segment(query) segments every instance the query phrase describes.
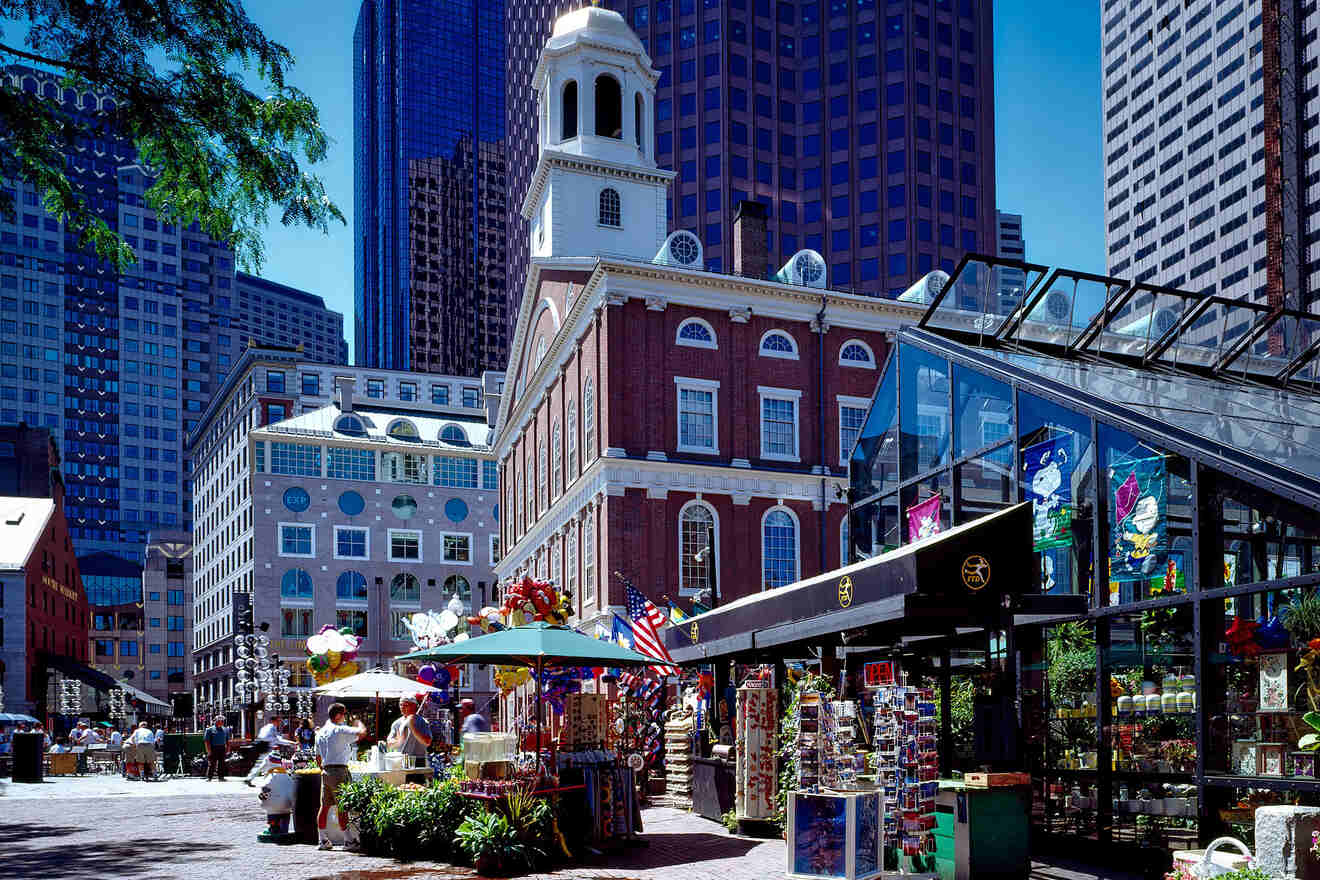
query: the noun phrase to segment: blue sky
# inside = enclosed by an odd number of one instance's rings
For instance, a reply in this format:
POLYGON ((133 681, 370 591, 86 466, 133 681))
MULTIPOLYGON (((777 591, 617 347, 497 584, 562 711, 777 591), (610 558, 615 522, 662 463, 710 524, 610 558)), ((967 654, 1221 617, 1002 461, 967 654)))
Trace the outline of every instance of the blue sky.
MULTIPOLYGON (((1099 2, 1088 0, 1058 4, 1035 0, 999 0, 995 3, 996 155, 998 204, 1002 209, 1023 214, 1028 260, 1096 272, 1104 272, 1103 199, 1100 141, 1099 2)), ((323 296, 330 307, 345 314, 345 331, 352 349, 353 276, 352 37, 359 3, 354 0, 281 0, 277 3, 249 5, 249 15, 273 38, 288 46, 298 61, 289 80, 309 94, 320 109, 323 126, 335 141, 328 160, 315 168, 350 222, 327 237, 306 230, 285 228, 275 218, 267 231, 267 259, 261 275, 323 296)))

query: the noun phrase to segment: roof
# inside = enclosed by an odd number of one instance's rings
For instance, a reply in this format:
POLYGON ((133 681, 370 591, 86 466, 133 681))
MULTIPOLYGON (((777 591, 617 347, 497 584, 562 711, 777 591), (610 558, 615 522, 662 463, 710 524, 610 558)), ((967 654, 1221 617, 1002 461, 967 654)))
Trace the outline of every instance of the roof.
POLYGON ((0 497, 0 570, 15 571, 24 569, 35 546, 43 534, 55 509, 55 502, 48 498, 0 497))
POLYGON ((489 452, 493 432, 484 420, 442 414, 381 407, 366 407, 355 404, 351 413, 343 413, 335 403, 259 429, 256 433, 292 434, 324 439, 365 440, 409 447, 420 447, 443 450, 489 452), (409 422, 416 428, 419 440, 411 441, 388 435, 390 428, 399 422, 409 422), (449 426, 459 426, 470 442, 458 443, 441 439, 442 433, 449 426), (358 434, 342 430, 347 424, 340 417, 356 416, 366 433, 358 434))
MULTIPOLYGON (((236 282, 239 287, 256 288, 265 292, 297 300, 322 309, 326 309, 325 301, 321 297, 285 284, 245 273, 236 272, 236 282)), ((327 310, 333 315, 342 319, 342 313, 327 310)))
POLYGON ((633 30, 619 13, 602 7, 588 6, 563 14, 555 22, 548 46, 555 47, 580 33, 645 54, 645 49, 633 30))

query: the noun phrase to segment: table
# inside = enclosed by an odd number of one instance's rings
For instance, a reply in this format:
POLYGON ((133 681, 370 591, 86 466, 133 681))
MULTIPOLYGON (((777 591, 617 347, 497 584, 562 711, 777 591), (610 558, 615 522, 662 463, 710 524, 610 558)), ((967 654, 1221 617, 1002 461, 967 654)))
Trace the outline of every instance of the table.
MULTIPOLYGON (((540 797, 567 792, 585 790, 585 784, 577 784, 557 787, 548 789, 541 789, 530 792, 533 797, 540 797)), ((490 801, 497 801, 509 796, 509 793, 495 795, 476 792, 458 791, 459 796, 475 799, 490 801)))

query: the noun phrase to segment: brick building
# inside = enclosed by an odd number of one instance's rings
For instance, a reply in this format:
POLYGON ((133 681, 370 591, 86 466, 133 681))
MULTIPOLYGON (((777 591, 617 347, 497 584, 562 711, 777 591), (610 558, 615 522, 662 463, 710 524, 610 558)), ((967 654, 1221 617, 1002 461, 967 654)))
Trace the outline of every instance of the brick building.
POLYGON ((555 580, 572 595, 577 619, 587 623, 624 603, 617 570, 655 599, 697 596, 715 578, 720 602, 779 586, 839 564, 846 535, 846 464, 887 350, 886 333, 919 316, 915 306, 832 291, 819 253, 800 250, 768 281, 766 222, 762 206, 744 202, 733 225, 732 275, 707 271, 699 238, 684 230, 666 236, 666 192, 674 174, 658 169, 649 138, 657 74, 640 42, 616 12, 590 7, 559 18, 533 79, 540 101, 539 156, 522 214, 531 222, 532 250, 493 447, 501 468, 503 555, 495 569, 502 580, 528 572, 555 580))

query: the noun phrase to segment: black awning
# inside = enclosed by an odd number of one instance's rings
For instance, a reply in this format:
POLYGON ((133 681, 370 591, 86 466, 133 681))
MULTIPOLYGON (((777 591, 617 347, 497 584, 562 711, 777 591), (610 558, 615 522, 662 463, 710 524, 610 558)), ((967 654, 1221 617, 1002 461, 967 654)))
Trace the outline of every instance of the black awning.
POLYGON ((66 676, 80 681, 100 692, 107 693, 111 690, 117 688, 124 690, 131 699, 142 704, 142 709, 149 714, 173 713, 173 706, 132 685, 116 679, 107 673, 94 669, 67 657, 51 655, 42 653, 38 658, 49 669, 57 670, 66 676))
MULTIPOLYGON (((1021 503, 951 529, 936 537, 779 589, 750 596, 666 628, 665 641, 676 662, 695 662, 717 656, 772 648, 844 631, 901 621, 903 635, 946 633, 959 623, 1001 620, 1006 595, 1020 596, 1034 585, 1036 560, 1032 548, 1032 515, 1030 503, 1021 503)), ((1032 597, 1062 601, 1048 603, 1058 613, 1085 614, 1085 597, 1032 597)))

